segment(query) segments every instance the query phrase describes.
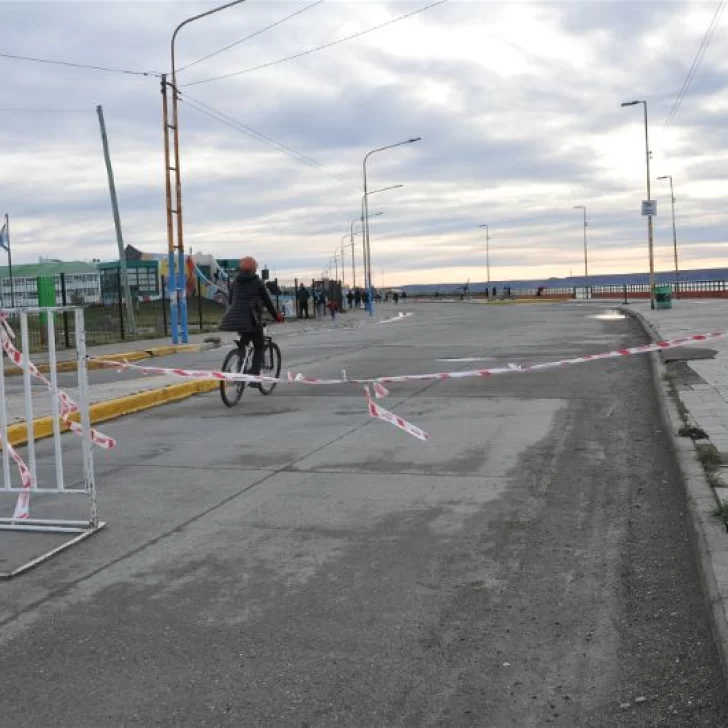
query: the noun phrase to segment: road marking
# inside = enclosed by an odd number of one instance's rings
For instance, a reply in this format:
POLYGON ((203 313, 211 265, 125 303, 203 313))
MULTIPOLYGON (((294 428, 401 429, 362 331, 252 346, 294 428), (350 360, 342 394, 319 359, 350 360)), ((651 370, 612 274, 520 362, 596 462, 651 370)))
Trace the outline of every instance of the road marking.
POLYGON ((401 312, 395 317, 390 319, 386 319, 376 323, 381 324, 395 322, 403 320, 405 318, 410 317, 414 314, 410 312, 404 313, 406 312, 401 312))

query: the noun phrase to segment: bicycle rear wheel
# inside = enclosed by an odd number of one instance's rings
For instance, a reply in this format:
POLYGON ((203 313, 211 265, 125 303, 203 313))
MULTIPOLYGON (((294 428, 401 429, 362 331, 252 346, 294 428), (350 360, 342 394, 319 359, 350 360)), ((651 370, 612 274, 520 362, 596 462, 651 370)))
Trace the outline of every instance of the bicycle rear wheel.
MULTIPOLYGON (((245 386, 245 382, 234 382, 220 381, 220 392, 223 403, 228 407, 232 407, 238 404, 244 392, 245 386)), ((240 348, 235 348, 228 353, 223 363, 221 371, 229 373, 241 373, 245 360, 245 350, 240 348)))
MULTIPOLYGON (((280 349, 276 343, 270 340, 265 349, 264 360, 261 373, 264 376, 279 378, 282 364, 282 359, 280 349)), ((260 382, 259 392, 264 395, 270 395, 277 386, 277 382, 260 382)))

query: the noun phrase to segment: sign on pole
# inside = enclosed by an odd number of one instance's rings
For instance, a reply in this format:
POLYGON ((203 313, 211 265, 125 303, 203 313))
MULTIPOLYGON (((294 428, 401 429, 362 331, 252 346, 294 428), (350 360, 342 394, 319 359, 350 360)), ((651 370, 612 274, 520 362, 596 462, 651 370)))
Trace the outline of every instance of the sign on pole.
POLYGON ((653 200, 648 200, 646 201, 642 201, 642 216, 657 216, 657 202, 653 200))

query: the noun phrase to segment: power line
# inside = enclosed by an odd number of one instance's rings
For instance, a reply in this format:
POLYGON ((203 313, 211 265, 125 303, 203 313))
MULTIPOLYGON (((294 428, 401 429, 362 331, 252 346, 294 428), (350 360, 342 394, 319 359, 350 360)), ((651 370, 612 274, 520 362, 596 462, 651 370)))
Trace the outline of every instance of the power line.
POLYGON ((220 54, 249 40, 271 29, 276 27, 324 2, 324 0, 315 0, 317 1, 273 23, 268 25, 261 29, 247 36, 184 66, 177 71, 179 73, 215 56, 220 54))
POLYGON ((144 72, 125 69, 84 64, 79 63, 15 55, 4 53, 0 53, 0 57, 8 59, 52 65, 57 65, 80 69, 139 76, 150 76, 161 77, 160 73, 149 71, 144 72))
POLYGON ((663 133, 667 130, 678 113, 684 98, 687 93, 707 51, 726 5, 726 0, 719 0, 717 8, 702 40, 692 64, 663 125, 663 133))
POLYGON ((324 172, 337 179, 349 185, 355 185, 358 189, 358 184, 347 178, 339 175, 329 169, 314 159, 305 155, 252 128, 196 99, 186 94, 180 94, 182 101, 200 113, 252 138, 260 143, 275 149, 300 162, 324 172))
POLYGON ((362 36, 388 26, 414 16, 425 11, 448 2, 448 0, 439 0, 421 8, 370 28, 356 33, 341 39, 309 49, 287 57, 235 72, 192 82, 182 85, 185 86, 193 86, 225 79, 259 70, 306 56, 337 45, 362 36))

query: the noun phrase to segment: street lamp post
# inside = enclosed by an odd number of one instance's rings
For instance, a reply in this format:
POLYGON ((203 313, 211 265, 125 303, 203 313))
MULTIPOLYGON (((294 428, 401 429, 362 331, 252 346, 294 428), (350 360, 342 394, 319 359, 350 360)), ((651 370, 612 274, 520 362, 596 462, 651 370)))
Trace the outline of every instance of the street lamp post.
POLYGON ((163 114, 165 170, 166 184, 166 203, 168 246, 168 275, 170 295, 170 318, 172 330, 172 342, 177 344, 181 332, 182 343, 187 343, 188 335, 183 225, 181 172, 179 142, 178 94, 176 77, 175 42, 178 34, 183 27, 195 21, 241 3, 246 0, 235 0, 189 18, 179 24, 172 35, 171 44, 171 85, 167 81, 166 73, 162 77, 163 114), (172 120, 170 124, 167 97, 169 84, 172 88, 172 120), (170 139, 170 130, 173 137, 174 166, 171 164, 170 139), (175 276, 175 248, 178 254, 178 271, 175 276), (174 178, 174 204, 172 192, 172 174, 174 178), (176 227, 173 221, 176 215, 176 227))
POLYGON ((370 258, 368 248, 368 232, 369 234, 368 220, 377 215, 366 215, 367 220, 366 227, 364 223, 365 215, 365 201, 368 209, 368 196, 390 190, 402 188, 405 185, 399 184, 375 190, 365 192, 362 197, 361 216, 363 244, 363 260, 365 283, 365 288, 367 288, 367 280, 371 280, 369 273, 370 258))
POLYGON ((366 272, 367 280, 366 284, 369 292, 369 313, 372 317, 374 313, 373 298, 373 290, 371 270, 370 240, 368 218, 368 195, 366 166, 368 158, 374 154, 380 152, 420 141, 422 137, 413 138, 394 144, 372 150, 365 155, 363 162, 363 180, 364 184, 363 207, 362 219, 365 233, 364 236, 366 251, 366 272))
POLYGON ((583 233, 584 255, 584 266, 585 288, 585 298, 589 299, 589 284, 588 263, 587 240, 587 207, 582 205, 583 206, 574 206, 574 209, 579 209, 583 210, 583 233))
POLYGON ((680 299, 679 273, 677 240, 676 231, 675 208, 675 201, 673 185, 673 177, 670 175, 666 175, 657 178, 661 180, 669 179, 670 185, 672 212, 673 242, 674 246, 675 281, 676 285, 676 298, 680 299))
MULTIPOLYGON (((357 222, 363 222, 363 212, 362 216, 353 220, 350 226, 351 250, 352 266, 353 284, 353 288, 356 289, 356 278, 355 255, 355 249, 354 226, 357 222)), ((364 270, 366 276, 366 258, 364 246, 364 241, 362 240, 362 247, 364 258, 364 270)), ((380 211, 369 216, 369 218, 380 216, 384 213, 380 211)), ((362 238, 364 237, 364 231, 362 226, 362 238)), ((380 192, 385 190, 378 190, 374 192, 380 192)), ((400 187, 403 185, 398 185, 395 187, 400 187)), ((363 200, 362 202, 362 211, 363 209, 363 200)), ((373 192, 368 193, 373 195, 373 192)))
POLYGON ((484 224, 477 227, 486 229, 486 254, 487 276, 487 297, 489 301, 491 297, 491 288, 490 284, 491 280, 490 269, 489 246, 489 224, 484 224))
MULTIPOLYGON (((650 169, 650 155, 648 131, 648 125, 647 102, 644 100, 634 100, 636 101, 626 102, 621 104, 622 108, 642 104, 644 108, 644 120, 645 136, 646 158, 646 178, 647 200, 651 202, 650 169)), ((648 242, 650 275, 650 281, 649 279, 651 308, 655 309, 655 293, 654 288, 655 284, 654 267, 654 251, 653 224, 652 215, 648 215, 648 242)))

